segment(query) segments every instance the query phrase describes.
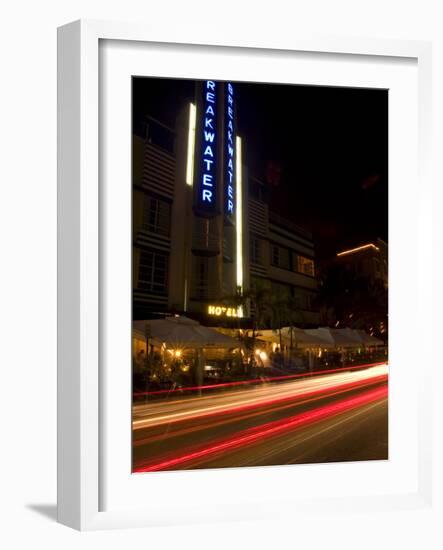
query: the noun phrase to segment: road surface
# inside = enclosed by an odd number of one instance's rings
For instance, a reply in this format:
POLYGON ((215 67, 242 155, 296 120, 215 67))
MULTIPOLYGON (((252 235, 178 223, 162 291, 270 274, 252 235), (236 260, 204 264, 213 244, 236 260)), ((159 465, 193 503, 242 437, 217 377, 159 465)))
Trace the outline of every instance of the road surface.
POLYGON ((185 391, 147 397, 152 401, 133 405, 133 472, 206 468, 213 468, 384 459, 388 459, 388 409, 387 404, 388 368, 385 363, 373 367, 335 372, 308 377, 204 390, 201 396, 187 395, 185 391))

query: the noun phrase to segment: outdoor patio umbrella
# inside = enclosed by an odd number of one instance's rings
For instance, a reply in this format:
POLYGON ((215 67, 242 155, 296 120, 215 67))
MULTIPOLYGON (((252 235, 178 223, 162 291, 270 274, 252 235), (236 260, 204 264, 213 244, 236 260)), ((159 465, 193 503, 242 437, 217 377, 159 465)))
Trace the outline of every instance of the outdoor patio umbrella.
POLYGON ((335 333, 338 333, 350 340, 355 340, 357 344, 364 347, 368 347, 383 346, 384 342, 379 339, 369 335, 363 330, 352 329, 348 328, 342 329, 333 329, 335 333))
POLYGON ((367 347, 373 347, 384 346, 385 344, 382 340, 369 335, 365 331, 361 330, 357 330, 356 332, 357 332, 362 340, 363 345, 367 347))
POLYGON ((197 322, 184 316, 171 316, 163 319, 144 321, 134 321, 133 326, 135 332, 146 335, 146 331, 149 335, 149 338, 157 341, 160 345, 164 343, 169 348, 175 349, 196 348, 210 348, 208 347, 230 349, 240 347, 240 343, 235 339, 220 333, 213 329, 201 325, 197 322))
POLYGON ((356 338, 348 333, 344 333, 339 330, 341 329, 334 329, 327 327, 322 327, 315 329, 308 329, 304 331, 311 335, 319 338, 324 341, 326 347, 333 347, 337 348, 344 347, 358 347, 359 343, 356 338))
MULTIPOLYGON (((291 331, 292 333, 292 344, 294 348, 304 348, 331 347, 329 344, 319 337, 304 330, 296 327, 283 327, 281 330, 281 337, 285 345, 289 346, 291 343, 291 331)), ((278 331, 271 330, 265 329, 267 330, 260 330, 257 334, 258 339, 279 344, 280 340, 280 336, 278 331)))
POLYGON ((294 347, 305 348, 329 347, 325 344, 325 341, 315 334, 311 334, 307 331, 296 327, 283 327, 282 332, 287 340, 287 341, 291 342, 291 332, 292 334, 292 342, 294 347))
MULTIPOLYGON (((360 347, 365 345, 363 338, 357 330, 349 328, 344 328, 338 329, 332 329, 334 334, 339 335, 342 339, 342 341, 345 340, 350 344, 354 343, 354 347, 360 347)), ((352 347, 349 345, 345 345, 342 347, 352 347)))

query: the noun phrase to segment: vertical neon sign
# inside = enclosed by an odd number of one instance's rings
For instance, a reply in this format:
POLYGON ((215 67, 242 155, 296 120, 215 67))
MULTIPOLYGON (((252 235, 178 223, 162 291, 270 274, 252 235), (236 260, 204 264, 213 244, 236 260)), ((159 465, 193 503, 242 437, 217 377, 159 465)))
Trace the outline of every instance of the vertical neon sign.
POLYGON ((209 80, 204 82, 203 88, 201 140, 201 157, 200 172, 198 190, 198 206, 207 211, 215 211, 216 203, 217 161, 217 145, 218 141, 217 130, 217 95, 216 82, 209 80))
POLYGON ((225 165, 224 169, 225 189, 225 216, 233 222, 235 221, 235 182, 236 178, 235 161, 235 145, 234 141, 235 131, 235 116, 234 89, 232 84, 228 82, 225 86, 225 127, 224 131, 225 151, 225 165))

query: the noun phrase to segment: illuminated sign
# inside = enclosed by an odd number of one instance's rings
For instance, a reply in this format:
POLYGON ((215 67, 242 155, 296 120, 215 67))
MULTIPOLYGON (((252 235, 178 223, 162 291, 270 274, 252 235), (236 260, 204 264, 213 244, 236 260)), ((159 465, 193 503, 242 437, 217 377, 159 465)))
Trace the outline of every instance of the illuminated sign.
POLYGON ((241 308, 238 309, 234 307, 223 306, 213 305, 208 305, 208 314, 213 316, 236 317, 242 317, 241 308))
POLYGON ((338 257, 346 255, 355 253, 363 250, 372 249, 376 250, 378 253, 379 249, 379 248, 371 243, 364 245, 351 249, 338 253, 337 254, 338 257))
POLYGON ((224 138, 225 156, 224 165, 225 195, 225 214, 232 222, 235 218, 235 136, 235 116, 234 89, 232 83, 226 83, 225 88, 225 119, 224 138))
POLYGON ((197 193, 198 193, 197 202, 199 207, 207 211, 214 211, 216 206, 217 160, 217 145, 218 141, 217 128, 217 87, 214 81, 208 80, 203 83, 201 128, 201 152, 200 169, 197 193))

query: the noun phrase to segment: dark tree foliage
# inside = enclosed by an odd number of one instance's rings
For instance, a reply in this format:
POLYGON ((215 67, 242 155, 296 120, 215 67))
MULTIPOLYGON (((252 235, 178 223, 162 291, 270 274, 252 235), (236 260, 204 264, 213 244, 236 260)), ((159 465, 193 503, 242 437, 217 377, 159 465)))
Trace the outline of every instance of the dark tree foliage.
POLYGON ((317 302, 321 315, 321 322, 328 325, 363 329, 385 339, 387 335, 388 311, 388 291, 382 281, 357 274, 351 270, 342 269, 341 266, 335 266, 327 271, 320 281, 319 291, 317 302))

